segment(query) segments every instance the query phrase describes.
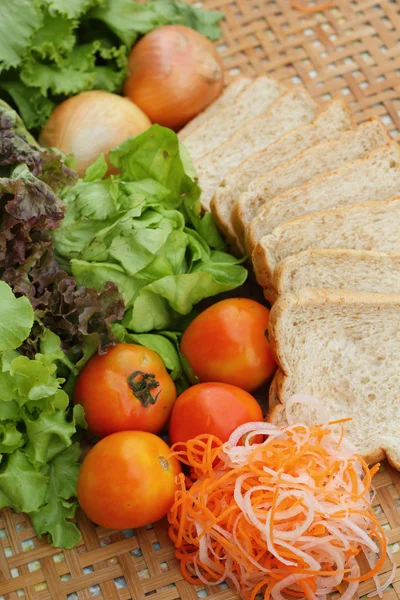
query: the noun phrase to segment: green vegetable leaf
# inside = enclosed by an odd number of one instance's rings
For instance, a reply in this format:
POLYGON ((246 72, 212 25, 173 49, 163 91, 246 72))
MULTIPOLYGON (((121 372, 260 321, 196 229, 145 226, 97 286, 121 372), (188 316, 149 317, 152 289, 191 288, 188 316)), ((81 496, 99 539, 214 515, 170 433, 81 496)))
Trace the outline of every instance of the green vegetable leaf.
POLYGON ((48 98, 43 96, 37 88, 30 88, 21 81, 18 74, 13 72, 0 78, 0 94, 9 100, 8 95, 12 99, 24 123, 29 130, 43 126, 49 118, 52 111, 56 105, 54 101, 48 98))
POLYGON ((52 13, 58 13, 67 17, 70 19, 76 19, 80 17, 90 8, 96 5, 103 5, 105 0, 43 0, 48 5, 49 9, 52 13))
POLYGON ((29 46, 32 36, 42 24, 42 18, 39 1, 31 0, 0 0, 0 73, 5 70, 11 67, 17 67, 21 62, 29 46))
POLYGON ((180 24, 193 28, 211 39, 218 39, 220 34, 218 23, 224 17, 222 13, 211 11, 206 12, 190 6, 183 2, 167 0, 155 0, 141 4, 126 0, 113 0, 101 8, 94 9, 88 14, 91 18, 100 20, 108 26, 129 48, 140 34, 144 34, 160 26, 168 24, 180 24))
POLYGON ((74 517, 77 503, 69 500, 76 495, 76 487, 79 470, 78 462, 80 454, 79 444, 73 444, 63 452, 57 455, 50 464, 48 484, 45 497, 46 505, 29 514, 36 532, 39 537, 46 534, 50 534, 52 543, 57 547, 68 548, 73 548, 80 539, 80 533, 75 524, 69 521, 74 517))
MULTIPOLYGON (((58 64, 50 64, 32 58, 25 61, 20 73, 21 81, 29 88, 38 88, 42 96, 46 97, 49 91, 55 95, 73 95, 91 88, 95 78, 94 73, 94 64, 91 66, 89 71, 79 69, 65 61, 61 69, 58 64)), ((87 57, 93 56, 89 50, 87 57)))
POLYGON ((86 182, 92 182, 98 179, 102 179, 107 173, 108 167, 104 154, 101 154, 95 162, 86 169, 84 180, 86 182))
POLYGON ((0 315, 0 351, 8 350, 18 348, 29 334, 32 328, 34 315, 32 307, 28 299, 24 297, 16 298, 11 289, 5 282, 0 281, 0 304, 2 308, 0 315))
POLYGON ((5 423, 0 425, 0 453, 10 454, 19 448, 24 445, 23 434, 17 430, 15 423, 5 423))
POLYGON ((43 17, 43 22, 41 28, 35 33, 30 42, 30 54, 33 54, 39 58, 50 60, 57 62, 62 60, 68 53, 72 51, 77 39, 74 34, 76 23, 58 14, 52 15, 48 12, 44 10, 43 17))
POLYGON ((20 356, 12 361, 11 366, 11 371, 14 378, 19 397, 19 401, 21 406, 30 400, 36 401, 43 398, 47 398, 55 394, 64 380, 55 378, 54 373, 56 369, 55 365, 48 366, 44 364, 39 360, 31 360, 25 356, 20 356))
POLYGON ((43 465, 48 462, 56 455, 71 444, 71 439, 76 430, 74 422, 68 422, 66 415, 65 410, 61 410, 51 411, 47 410, 40 413, 38 419, 32 419, 27 415, 23 416, 26 428, 27 443, 25 447, 25 452, 32 464, 38 467, 43 465))
POLYGON ((110 161, 121 170, 123 178, 133 181, 138 181, 151 178, 157 181, 170 191, 170 195, 163 203, 170 208, 179 208, 184 201, 189 206, 197 206, 200 212, 199 200, 200 196, 200 189, 193 179, 185 172, 185 165, 181 155, 181 148, 178 138, 174 132, 158 125, 154 125, 140 135, 128 139, 110 153, 110 161))
POLYGON ((22 450, 17 450, 7 458, 2 460, 5 464, 0 474, 0 509, 10 505, 18 512, 29 512, 37 510, 44 503, 48 479, 47 474, 34 468, 22 450))

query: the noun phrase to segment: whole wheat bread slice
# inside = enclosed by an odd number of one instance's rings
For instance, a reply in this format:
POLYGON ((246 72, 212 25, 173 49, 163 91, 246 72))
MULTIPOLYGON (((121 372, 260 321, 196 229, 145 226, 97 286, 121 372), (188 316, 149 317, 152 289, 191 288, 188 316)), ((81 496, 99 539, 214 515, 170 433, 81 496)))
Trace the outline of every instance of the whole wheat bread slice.
POLYGON ((273 304, 279 295, 285 293, 297 293, 306 288, 342 290, 361 292, 400 293, 400 253, 393 253, 365 250, 343 249, 316 249, 304 251, 289 257, 280 262, 275 270, 272 280, 272 286, 266 293, 266 297, 273 304))
POLYGON ((318 176, 301 186, 291 189, 277 197, 265 203, 257 215, 246 228, 245 238, 247 250, 250 254, 261 237, 272 232, 274 228, 287 221, 315 212, 335 207, 350 205, 370 201, 387 199, 400 192, 400 148, 396 142, 392 142, 372 151, 363 158, 349 162, 326 174, 318 176))
POLYGON ((293 89, 285 94, 275 102, 268 111, 249 122, 240 129, 226 142, 199 160, 194 161, 200 185, 202 190, 201 201, 203 208, 209 209, 211 199, 224 176, 252 154, 269 146, 277 139, 288 131, 302 124, 309 123, 314 117, 317 111, 317 106, 308 93, 301 89, 293 89))
POLYGON ((243 76, 238 77, 224 89, 221 95, 210 105, 180 130, 178 136, 182 142, 186 137, 201 125, 205 123, 208 119, 218 111, 234 104, 240 94, 249 86, 253 79, 243 76))
MULTIPOLYGON (((269 415, 269 419, 280 424, 284 419, 284 405, 293 394, 302 393, 317 397, 328 410, 332 421, 352 416, 352 421, 345 425, 346 436, 352 441, 361 455, 371 464, 387 457, 396 468, 400 468, 400 294, 375 294, 317 290, 305 290, 301 295, 291 294, 281 295, 270 313, 269 337, 273 346, 281 369, 276 376, 272 392, 272 403, 278 398, 283 406, 275 405, 269 415)), ((293 415, 300 421, 318 423, 318 415, 310 407, 300 405, 293 408, 293 415)))
POLYGON ((318 212, 284 223, 275 229, 271 234, 264 236, 256 246, 252 256, 252 260, 256 276, 260 285, 265 288, 271 287, 275 269, 282 260, 305 250, 321 248, 334 248, 378 251, 383 252, 400 252, 400 195, 387 200, 370 202, 318 212))
POLYGON ((283 94, 287 91, 286 86, 267 76, 259 76, 239 94, 235 103, 218 111, 186 137, 184 143, 194 162, 222 144, 247 122, 263 113, 283 94))
POLYGON ((211 202, 211 209, 218 226, 229 243, 234 246, 238 244, 232 221, 232 211, 235 203, 242 193, 246 191, 251 181, 292 159, 306 149, 323 142, 340 137, 343 132, 350 129, 353 125, 349 110, 342 100, 334 100, 320 111, 311 123, 300 126, 282 136, 267 148, 252 155, 241 163, 222 180, 211 202))
POLYGON ((325 174, 353 160, 359 159, 364 157, 373 150, 390 143, 390 138, 383 124, 380 119, 373 118, 354 129, 346 132, 338 139, 319 144, 306 150, 285 164, 268 172, 266 175, 251 182, 248 187, 248 191, 242 194, 232 213, 232 219, 235 230, 243 242, 245 238, 245 229, 257 215, 267 202, 289 190, 302 185, 319 175, 325 174))

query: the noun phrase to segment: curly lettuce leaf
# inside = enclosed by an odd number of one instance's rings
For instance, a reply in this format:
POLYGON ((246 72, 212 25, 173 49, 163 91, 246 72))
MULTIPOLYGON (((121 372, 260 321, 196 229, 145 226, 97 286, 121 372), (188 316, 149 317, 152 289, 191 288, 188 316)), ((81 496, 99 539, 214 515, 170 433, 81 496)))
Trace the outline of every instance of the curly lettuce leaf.
POLYGON ((72 51, 76 42, 76 37, 74 33, 76 22, 58 14, 52 14, 44 9, 42 27, 37 30, 31 40, 30 49, 30 54, 42 59, 52 60, 56 63, 62 60, 68 53, 72 51))
POLYGON ((19 65, 29 47, 32 37, 42 24, 42 16, 40 8, 40 4, 38 0, 12 0, 11 2, 6 0, 1 0, 0 5, 0 72, 19 65))
POLYGON ((43 0, 45 4, 47 4, 49 11, 52 15, 62 15, 70 19, 77 19, 83 15, 92 7, 96 5, 104 5, 106 0, 43 0))
POLYGON ((34 317, 33 309, 28 299, 24 297, 16 298, 12 292, 11 288, 4 282, 0 280, 0 305, 2 308, 0 312, 0 352, 7 350, 12 350, 18 348, 29 335, 33 325, 34 317))
POLYGON ((28 514, 39 538, 49 533, 53 545, 62 548, 73 548, 79 541, 81 536, 79 530, 71 520, 74 516, 78 502, 70 500, 75 496, 79 469, 78 461, 80 456, 80 450, 79 445, 75 443, 55 457, 50 464, 47 488, 45 494, 45 504, 37 510, 28 514))
POLYGON ((108 2, 103 6, 95 8, 89 12, 89 17, 103 22, 125 44, 130 48, 140 34, 145 34, 157 27, 169 24, 178 24, 190 27, 198 31, 207 37, 214 40, 218 39, 220 35, 218 24, 223 17, 223 13, 212 11, 204 11, 179 1, 163 0, 152 0, 148 2, 138 3, 131 0, 115 0, 108 2))
POLYGON ((17 450, 2 460, 3 468, 0 474, 0 508, 11 507, 18 512, 29 512, 34 511, 44 504, 48 479, 46 471, 39 470, 35 469, 25 454, 22 450, 17 450))
POLYGON ((78 427, 86 427, 81 405, 70 409, 68 396, 62 388, 64 379, 57 376, 58 364, 62 352, 59 338, 51 332, 43 333, 40 342, 40 351, 32 360, 11 348, 17 343, 13 337, 11 343, 4 324, 8 319, 15 327, 15 335, 19 339, 28 333, 33 319, 32 310, 26 298, 15 298, 10 289, 4 282, 0 282, 0 302, 7 310, 0 312, 0 330, 5 332, 0 350, 0 508, 10 507, 16 511, 28 512, 38 535, 49 534, 54 544, 71 548, 80 538, 79 532, 70 521, 78 504, 75 498, 78 469, 79 447, 73 443, 78 427), (28 305, 29 315, 25 314, 28 305), (29 328, 23 321, 29 322, 29 328))
POLYGON ((49 98, 42 96, 39 89, 30 87, 26 85, 20 80, 19 73, 13 70, 0 78, 0 98, 4 98, 8 102, 12 101, 26 126, 29 130, 41 128, 47 121, 56 105, 55 101, 49 98))

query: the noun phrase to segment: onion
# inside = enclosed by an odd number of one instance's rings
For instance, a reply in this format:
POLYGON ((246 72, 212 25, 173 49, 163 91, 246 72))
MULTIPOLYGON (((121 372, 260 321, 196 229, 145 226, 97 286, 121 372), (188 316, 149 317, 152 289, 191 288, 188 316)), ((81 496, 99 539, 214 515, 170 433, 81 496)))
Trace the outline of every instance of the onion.
MULTIPOLYGON (((151 122, 141 109, 128 99, 105 91, 87 91, 70 98, 59 105, 52 113, 48 121, 42 130, 39 140, 42 146, 55 147, 67 154, 73 154, 77 161, 76 169, 79 175, 83 175, 87 167, 91 164, 103 153, 107 156, 109 151, 126 139, 147 129, 151 126, 151 122)), ((116 168, 109 164, 109 173, 116 172, 116 168)))
POLYGON ((188 27, 177 25, 170 25, 156 29, 142 38, 135 46, 129 58, 129 75, 125 85, 125 94, 143 110, 153 122, 178 130, 215 100, 223 89, 223 69, 222 62, 213 44, 201 34, 188 27))

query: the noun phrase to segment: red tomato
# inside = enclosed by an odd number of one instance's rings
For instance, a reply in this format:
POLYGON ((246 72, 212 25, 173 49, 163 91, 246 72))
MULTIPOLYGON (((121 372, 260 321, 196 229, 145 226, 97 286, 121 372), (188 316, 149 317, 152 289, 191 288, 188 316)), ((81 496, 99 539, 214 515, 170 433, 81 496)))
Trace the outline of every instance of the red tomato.
POLYGON ((244 298, 223 300, 210 307, 193 320, 182 336, 181 351, 201 382, 214 381, 228 383, 249 391, 254 391, 270 379, 276 367, 271 348, 266 336, 269 318, 269 309, 252 300, 244 298))
POLYGON ((104 355, 97 355, 90 360, 78 378, 74 394, 74 402, 82 404, 89 430, 94 434, 102 437, 118 431, 139 430, 155 433, 160 432, 169 417, 176 398, 175 386, 162 361, 156 353, 140 345, 120 343, 113 347, 104 355))
POLYGON ((178 397, 173 409, 170 422, 169 431, 171 443, 185 442, 201 434, 213 434, 223 442, 227 441, 232 432, 240 425, 250 422, 263 420, 262 410, 255 398, 242 389, 228 384, 218 383, 202 383, 189 388, 178 397))
POLYGON ((78 497, 81 507, 90 519, 102 527, 117 529, 137 528, 151 523, 165 516, 172 505, 177 487, 176 477, 181 471, 180 464, 176 458, 170 456, 170 448, 162 439, 151 433, 136 431, 127 431, 113 434, 103 439, 92 448, 84 459, 79 475, 77 489, 78 497))

